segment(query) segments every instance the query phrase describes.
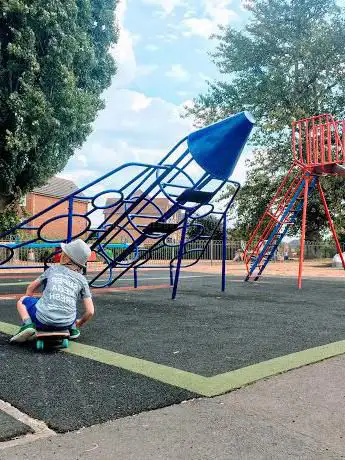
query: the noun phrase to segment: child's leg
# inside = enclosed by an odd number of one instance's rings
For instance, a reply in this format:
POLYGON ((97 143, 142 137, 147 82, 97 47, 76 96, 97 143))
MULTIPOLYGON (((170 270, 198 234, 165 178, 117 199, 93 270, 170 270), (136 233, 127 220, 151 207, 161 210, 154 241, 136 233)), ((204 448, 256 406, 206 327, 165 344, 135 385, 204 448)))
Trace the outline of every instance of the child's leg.
POLYGON ((26 296, 19 299, 17 303, 17 309, 20 317, 22 321, 22 325, 16 335, 13 336, 10 340, 10 342, 24 342, 33 338, 34 338, 36 330, 35 327, 36 313, 36 309, 35 304, 37 303, 38 299, 31 297, 26 296))
POLYGON ((80 330, 77 328, 76 323, 75 321, 69 328, 70 336, 70 340, 74 340, 78 338, 79 338, 80 334, 80 330))
POLYGON ((23 323, 24 324, 30 322, 28 323, 32 323, 32 321, 30 315, 26 306, 23 302, 26 298, 28 296, 24 296, 20 298, 17 303, 17 310, 20 317, 23 323))

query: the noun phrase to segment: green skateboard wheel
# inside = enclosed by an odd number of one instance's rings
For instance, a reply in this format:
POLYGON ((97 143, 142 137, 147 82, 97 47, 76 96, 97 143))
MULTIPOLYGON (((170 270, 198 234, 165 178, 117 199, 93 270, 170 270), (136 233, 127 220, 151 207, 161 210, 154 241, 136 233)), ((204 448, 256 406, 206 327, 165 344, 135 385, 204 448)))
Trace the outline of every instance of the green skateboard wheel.
POLYGON ((62 348, 68 348, 69 344, 69 342, 68 338, 64 338, 66 339, 63 339, 62 344, 62 348))
POLYGON ((39 351, 44 349, 44 342, 41 340, 37 340, 36 345, 36 349, 39 350, 39 351))

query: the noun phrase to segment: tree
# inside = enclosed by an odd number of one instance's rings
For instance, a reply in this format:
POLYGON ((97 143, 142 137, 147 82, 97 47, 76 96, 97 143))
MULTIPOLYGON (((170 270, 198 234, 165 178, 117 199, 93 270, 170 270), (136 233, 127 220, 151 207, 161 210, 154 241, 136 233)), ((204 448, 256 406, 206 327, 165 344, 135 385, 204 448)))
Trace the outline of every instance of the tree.
POLYGON ((92 123, 98 111, 103 108, 101 94, 110 84, 116 69, 110 50, 111 45, 117 41, 117 30, 114 19, 115 0, 48 0, 44 2, 37 0, 1 0, 0 5, 0 212, 17 201, 19 197, 37 186, 43 185, 48 178, 61 171, 76 149, 80 147, 90 132, 92 123))
POLYGON ((204 235, 211 236, 214 231, 212 239, 215 240, 222 240, 223 236, 223 230, 222 223, 219 224, 219 220, 213 215, 208 215, 204 217, 201 217, 196 220, 194 225, 189 226, 187 230, 188 239, 193 238, 200 234, 200 227, 195 224, 199 224, 203 225, 204 229, 204 235))
MULTIPOLYGON (((221 80, 210 83, 207 93, 197 97, 192 108, 188 109, 188 114, 194 117, 197 125, 204 125, 243 110, 251 110, 257 121, 257 128, 252 138, 254 157, 247 163, 248 175, 237 201, 238 224, 245 237, 252 231, 266 206, 292 162, 291 143, 291 124, 293 120, 328 112, 340 117, 345 116, 345 10, 337 7, 334 0, 256 0, 251 7, 252 15, 250 22, 240 31, 232 27, 222 28, 217 37, 218 45, 212 59, 223 76, 221 80)), ((335 211, 336 225, 341 226, 345 219, 342 204, 344 199, 343 180, 332 179, 325 183, 331 209, 335 211), (343 187, 338 187, 339 180, 343 187)), ((312 200, 308 209, 307 239, 318 239, 327 225, 325 216, 318 200, 312 200)), ((292 231, 299 231, 296 225, 292 231)))

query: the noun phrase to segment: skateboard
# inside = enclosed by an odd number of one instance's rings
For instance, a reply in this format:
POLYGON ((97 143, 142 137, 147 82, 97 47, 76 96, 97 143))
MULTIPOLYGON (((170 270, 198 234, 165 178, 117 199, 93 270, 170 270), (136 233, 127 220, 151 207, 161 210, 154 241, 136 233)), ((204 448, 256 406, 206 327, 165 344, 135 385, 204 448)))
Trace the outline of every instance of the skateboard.
POLYGON ((68 330, 58 331, 42 331, 36 330, 36 350, 41 351, 45 349, 63 349, 68 348, 69 344, 69 340, 70 334, 68 330))

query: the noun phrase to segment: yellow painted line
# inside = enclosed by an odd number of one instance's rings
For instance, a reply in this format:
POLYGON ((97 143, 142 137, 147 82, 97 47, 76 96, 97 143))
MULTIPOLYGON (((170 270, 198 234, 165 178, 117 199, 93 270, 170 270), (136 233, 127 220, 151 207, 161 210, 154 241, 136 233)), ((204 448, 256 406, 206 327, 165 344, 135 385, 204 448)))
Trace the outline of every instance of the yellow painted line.
POLYGON ((0 322, 0 332, 1 332, 8 335, 14 335, 18 330, 18 326, 13 325, 8 323, 0 322))
MULTIPOLYGON (((116 367, 171 385, 208 397, 211 397, 237 389, 262 379, 286 372, 297 368, 343 354, 345 354, 345 340, 324 345, 269 360, 239 369, 211 377, 207 377, 145 360, 121 354, 97 347, 74 342, 70 342, 70 347, 64 352, 77 356, 93 360, 97 362, 116 367)), ((0 332, 11 335, 17 332, 18 327, 11 324, 0 322, 0 332)))
POLYGON ((6 287, 7 286, 24 286, 28 285, 31 281, 27 281, 25 282, 14 282, 4 283, 0 283, 0 287, 2 286, 6 287))
POLYGON ((308 349, 268 360, 236 370, 210 377, 208 382, 209 390, 205 396, 213 396, 225 393, 242 387, 260 380, 311 364, 317 363, 326 359, 345 354, 345 340, 336 342, 308 349))
POLYGON ((65 352, 96 361, 105 364, 127 370, 150 378, 161 382, 182 388, 203 395, 203 391, 207 378, 202 376, 178 369, 156 363, 142 359, 116 353, 111 351, 96 347, 74 342, 70 344, 69 348, 65 352))

